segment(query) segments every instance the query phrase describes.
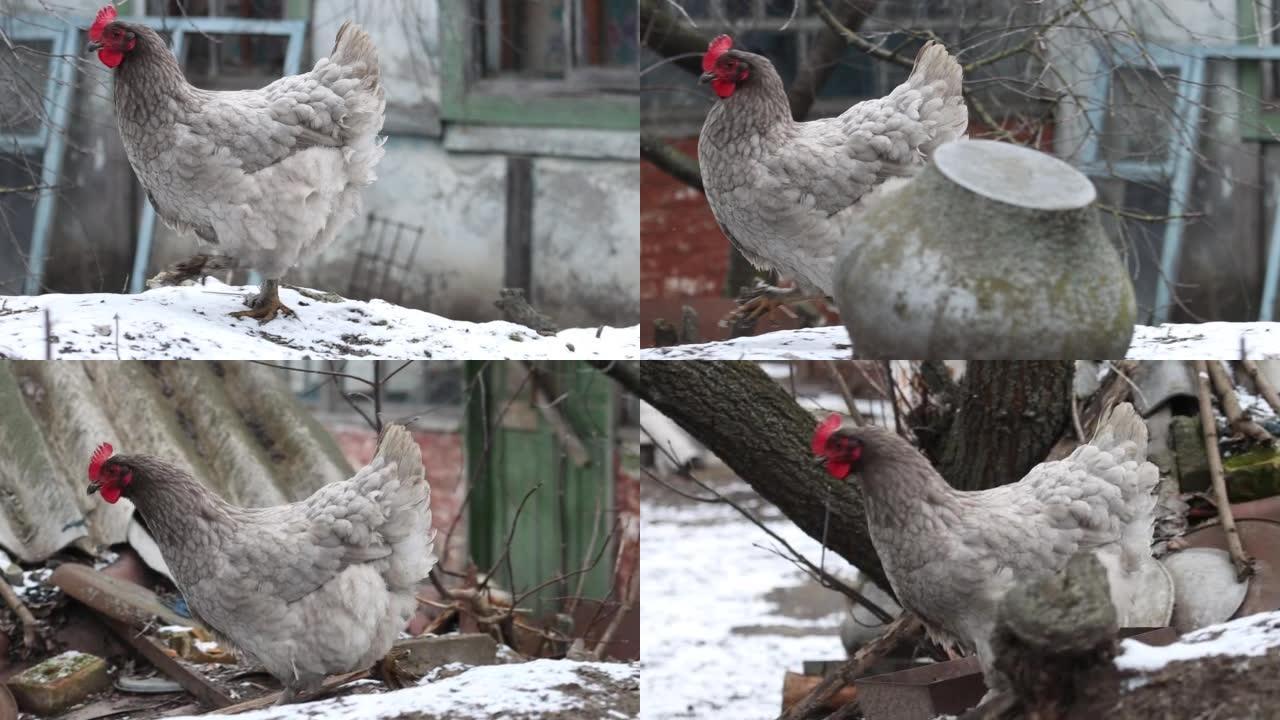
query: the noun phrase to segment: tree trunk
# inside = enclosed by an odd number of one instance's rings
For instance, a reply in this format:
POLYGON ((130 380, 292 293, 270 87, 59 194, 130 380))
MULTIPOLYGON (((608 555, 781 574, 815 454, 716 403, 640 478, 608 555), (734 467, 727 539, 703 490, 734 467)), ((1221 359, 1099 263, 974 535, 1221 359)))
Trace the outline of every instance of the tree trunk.
POLYGON ((1073 362, 1053 362, 970 361, 965 376, 955 394, 955 404, 948 427, 926 451, 940 472, 954 488, 965 490, 987 489, 1019 480, 1034 466, 1043 461, 1071 422, 1073 362))
POLYGON ((812 415, 803 409, 754 362, 652 361, 633 365, 615 362, 604 366, 614 378, 707 446, 759 494, 774 505, 807 534, 820 541, 824 538, 824 520, 828 547, 867 574, 879 587, 892 594, 867 530, 864 502, 855 484, 836 481, 814 463, 810 443, 816 424, 812 415))

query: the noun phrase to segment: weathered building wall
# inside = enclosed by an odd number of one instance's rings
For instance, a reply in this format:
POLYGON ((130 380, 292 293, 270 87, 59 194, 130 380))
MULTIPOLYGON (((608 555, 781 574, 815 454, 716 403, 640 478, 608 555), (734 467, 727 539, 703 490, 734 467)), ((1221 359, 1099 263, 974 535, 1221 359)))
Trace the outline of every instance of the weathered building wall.
MULTIPOLYGON (((1212 59, 1207 66, 1203 108, 1188 212, 1194 216, 1185 224, 1174 306, 1169 311, 1170 321, 1251 320, 1258 318, 1267 234, 1272 210, 1262 207, 1277 174, 1264 171, 1264 144, 1242 137, 1241 101, 1237 62, 1212 59)), ((1141 32, 1141 42, 1153 47, 1173 49, 1235 44, 1239 31, 1235 0, 1129 0, 1091 11, 1090 19, 1101 28, 1114 30, 1113 42, 1132 31, 1141 32)), ((1056 153, 1078 163, 1087 138, 1097 133, 1081 111, 1089 102, 1075 103, 1072 94, 1087 98, 1099 73, 1105 43, 1098 41, 1100 31, 1077 25, 1050 34, 1046 55, 1062 77, 1056 88, 1065 92, 1058 108, 1056 153)), ((1141 322, 1150 321, 1156 284, 1161 281, 1158 260, 1163 241, 1164 222, 1126 222, 1127 233, 1113 233, 1129 257, 1138 291, 1141 322)), ((1168 182, 1149 189, 1095 177, 1105 203, 1156 217, 1168 215, 1168 182)), ((1158 130, 1164 120, 1179 121, 1172 113, 1151 112, 1158 130)), ((1051 84, 1057 73, 1044 76, 1051 84)))

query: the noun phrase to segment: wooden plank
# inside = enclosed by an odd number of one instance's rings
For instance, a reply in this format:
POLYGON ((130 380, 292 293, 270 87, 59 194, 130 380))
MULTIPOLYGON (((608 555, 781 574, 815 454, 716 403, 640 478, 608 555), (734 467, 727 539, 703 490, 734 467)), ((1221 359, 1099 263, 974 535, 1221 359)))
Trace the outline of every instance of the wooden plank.
POLYGON ((219 709, 232 705, 233 701, 225 692, 202 675, 190 669, 169 654, 149 637, 139 634, 130 626, 117 620, 104 618, 109 627, 123 640, 135 649, 154 666, 175 681, 204 704, 219 709))
POLYGON ((96 611, 105 617, 138 628, 144 627, 156 620, 168 625, 201 626, 196 620, 182 617, 164 605, 152 591, 139 585, 109 576, 88 566, 75 563, 65 563, 54 570, 48 581, 60 588, 68 595, 96 611))

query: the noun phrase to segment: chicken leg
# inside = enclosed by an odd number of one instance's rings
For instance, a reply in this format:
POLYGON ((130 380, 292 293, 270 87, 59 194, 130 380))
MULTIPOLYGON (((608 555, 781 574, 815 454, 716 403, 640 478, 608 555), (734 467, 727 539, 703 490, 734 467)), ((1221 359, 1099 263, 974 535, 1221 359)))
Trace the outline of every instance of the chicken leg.
POLYGON ((296 317, 296 313, 280 301, 278 292, 279 284, 278 279, 267 279, 262 283, 259 293, 246 298, 246 303, 252 309, 230 313, 231 317, 257 319, 260 324, 264 324, 275 318, 280 313, 292 317, 296 317))

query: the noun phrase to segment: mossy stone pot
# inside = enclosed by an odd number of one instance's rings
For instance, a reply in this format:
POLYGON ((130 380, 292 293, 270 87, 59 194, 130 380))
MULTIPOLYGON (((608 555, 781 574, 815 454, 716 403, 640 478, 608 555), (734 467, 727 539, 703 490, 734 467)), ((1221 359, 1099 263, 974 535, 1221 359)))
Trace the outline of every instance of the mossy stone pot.
POLYGON ((997 359, 1113 359, 1125 356, 1133 333, 1136 309, 1133 287, 1125 267, 1102 227, 1094 203, 1097 191, 1087 177, 1059 159, 1028 148, 986 140, 962 140, 942 145, 921 174, 885 195, 852 222, 835 268, 834 295, 857 357, 905 359, 942 358, 997 359))

